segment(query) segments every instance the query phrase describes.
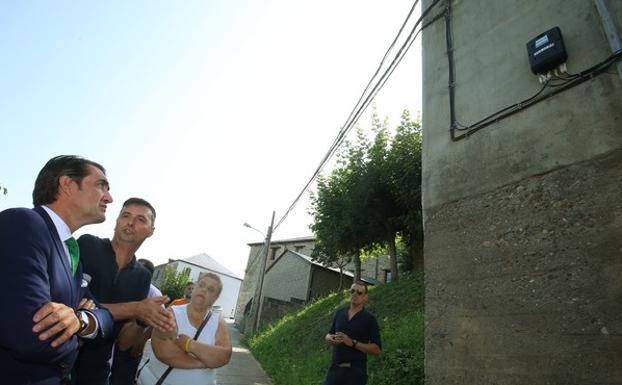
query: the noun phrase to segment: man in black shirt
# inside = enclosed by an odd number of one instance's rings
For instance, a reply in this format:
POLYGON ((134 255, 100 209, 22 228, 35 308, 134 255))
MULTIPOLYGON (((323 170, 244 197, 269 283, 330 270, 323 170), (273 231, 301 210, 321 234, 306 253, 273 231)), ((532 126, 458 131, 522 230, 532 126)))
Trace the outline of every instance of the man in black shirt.
POLYGON ((379 326, 375 317, 363 307, 368 299, 368 292, 367 285, 361 281, 357 281, 351 286, 350 306, 338 310, 334 316, 331 328, 325 338, 327 342, 333 346, 332 362, 323 385, 365 385, 367 381, 367 354, 377 355, 381 353, 381 342, 379 326))
MULTIPOLYGON (((147 201, 139 198, 130 198, 125 202, 117 219, 112 240, 99 238, 88 234, 80 237, 78 241, 81 250, 84 272, 91 277, 89 289, 98 301, 110 311, 115 321, 115 330, 111 338, 99 343, 87 342, 82 347, 75 365, 72 382, 77 385, 107 385, 110 372, 109 360, 116 337, 124 322, 135 319, 144 324, 157 328, 166 332, 175 329, 175 323, 171 315, 161 305, 170 300, 165 296, 147 298, 151 280, 151 273, 136 261, 135 254, 146 238, 150 237, 154 232, 155 210, 147 201)), ((132 384, 133 378, 127 378, 128 384, 132 384)))

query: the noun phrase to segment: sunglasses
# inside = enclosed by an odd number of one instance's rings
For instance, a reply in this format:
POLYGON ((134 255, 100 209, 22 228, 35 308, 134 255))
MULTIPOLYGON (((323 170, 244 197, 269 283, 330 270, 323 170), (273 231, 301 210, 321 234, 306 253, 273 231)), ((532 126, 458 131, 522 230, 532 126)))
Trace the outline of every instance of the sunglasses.
POLYGON ((362 295, 365 294, 364 291, 352 289, 350 289, 350 293, 352 294, 357 293, 358 295, 362 295))

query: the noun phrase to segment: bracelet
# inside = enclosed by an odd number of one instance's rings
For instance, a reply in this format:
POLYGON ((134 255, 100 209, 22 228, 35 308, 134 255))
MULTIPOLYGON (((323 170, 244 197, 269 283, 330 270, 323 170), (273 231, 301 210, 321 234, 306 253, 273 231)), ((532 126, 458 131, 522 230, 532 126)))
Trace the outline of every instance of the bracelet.
POLYGON ((192 341, 192 339, 188 338, 185 343, 184 347, 184 351, 187 353, 191 352, 190 351, 190 345, 192 341))

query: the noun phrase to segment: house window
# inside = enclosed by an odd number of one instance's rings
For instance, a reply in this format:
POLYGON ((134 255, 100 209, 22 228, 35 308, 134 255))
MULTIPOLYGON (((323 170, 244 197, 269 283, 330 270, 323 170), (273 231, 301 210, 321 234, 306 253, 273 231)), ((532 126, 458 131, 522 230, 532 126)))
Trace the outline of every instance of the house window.
POLYGON ((385 272, 385 283, 390 283, 392 280, 392 274, 390 270, 384 270, 385 272))
POLYGON ((271 249, 270 260, 275 260, 277 252, 279 249, 279 247, 274 247, 272 248, 271 249))
POLYGON ((304 249, 304 246, 302 245, 296 245, 298 246, 294 246, 295 251, 298 252, 299 252, 304 249))

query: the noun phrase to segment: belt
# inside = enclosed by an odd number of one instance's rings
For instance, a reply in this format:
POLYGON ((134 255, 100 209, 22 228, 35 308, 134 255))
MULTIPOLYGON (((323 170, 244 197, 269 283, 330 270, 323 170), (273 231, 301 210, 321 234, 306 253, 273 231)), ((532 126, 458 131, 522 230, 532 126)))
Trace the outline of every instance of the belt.
POLYGON ((338 368, 365 368, 365 364, 364 362, 356 361, 352 361, 350 362, 333 363, 331 367, 338 368))

